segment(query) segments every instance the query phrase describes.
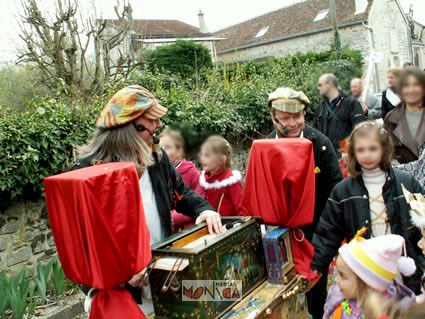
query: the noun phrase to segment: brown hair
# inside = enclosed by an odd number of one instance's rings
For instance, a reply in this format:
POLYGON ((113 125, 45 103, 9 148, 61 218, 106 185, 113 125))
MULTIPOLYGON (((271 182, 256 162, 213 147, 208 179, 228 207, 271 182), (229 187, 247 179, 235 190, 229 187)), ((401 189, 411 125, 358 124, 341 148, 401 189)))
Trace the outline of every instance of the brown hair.
POLYGON ((394 68, 390 68, 387 72, 387 74, 390 73, 394 75, 395 77, 400 78, 401 74, 402 74, 403 70, 404 69, 396 67, 394 68))
POLYGON ((214 153, 220 156, 225 156, 226 158, 224 165, 227 169, 232 169, 232 162, 233 150, 230 144, 227 140, 220 136, 215 135, 210 137, 204 142, 203 147, 207 147, 208 148, 214 153))
POLYGON ((174 143, 177 149, 184 149, 184 145, 185 145, 183 136, 182 136, 180 132, 169 128, 167 128, 163 130, 159 136, 159 138, 166 136, 170 137, 171 139, 174 143))
MULTIPOLYGON (((425 93, 425 72, 420 69, 416 67, 408 67, 402 72, 400 77, 398 91, 401 97, 403 103, 404 105, 404 102, 402 96, 402 91, 403 89, 407 84, 408 79, 413 76, 419 83, 424 91, 425 93)), ((425 100, 425 95, 424 97, 424 102, 425 100)))
MULTIPOLYGON (((140 177, 143 173, 145 167, 152 165, 154 162, 150 148, 138 134, 132 123, 129 124, 115 128, 109 129, 101 129, 97 128, 94 132, 91 138, 87 144, 82 146, 77 149, 77 154, 80 159, 85 158, 93 158, 94 161, 105 162, 132 162, 135 166, 140 177)), ((159 157, 162 153, 158 153, 159 157)))
POLYGON ((379 124, 373 121, 367 121, 361 123, 356 126, 348 139, 348 152, 347 150, 348 158, 347 169, 350 176, 356 178, 360 177, 361 173, 361 168, 356 159, 355 154, 355 141, 357 137, 363 137, 373 135, 377 137, 384 150, 384 153, 380 163, 381 170, 387 171, 391 167, 391 163, 393 159, 393 144, 391 139, 387 131, 379 124))

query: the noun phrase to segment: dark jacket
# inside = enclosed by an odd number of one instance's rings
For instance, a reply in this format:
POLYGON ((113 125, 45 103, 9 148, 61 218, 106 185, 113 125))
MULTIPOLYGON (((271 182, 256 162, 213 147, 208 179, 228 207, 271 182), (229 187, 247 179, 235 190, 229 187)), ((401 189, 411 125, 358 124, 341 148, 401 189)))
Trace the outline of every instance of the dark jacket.
MULTIPOLYGON (((160 162, 156 153, 154 153, 155 164, 147 168, 150 176, 155 197, 162 226, 165 232, 166 237, 172 235, 172 231, 171 210, 174 209, 192 218, 196 219, 203 210, 213 210, 206 200, 200 196, 187 186, 185 185, 183 180, 168 158, 165 152, 163 152, 160 162)), ((72 170, 90 166, 92 165, 92 159, 80 159, 73 165, 72 170)))
POLYGON ((345 95, 342 91, 341 94, 334 100, 330 103, 329 101, 324 99, 316 109, 313 123, 313 127, 320 131, 329 138, 338 156, 339 154, 339 143, 350 135, 355 125, 367 119, 364 113, 361 105, 354 97, 345 95), (333 111, 333 113, 328 110, 328 104, 333 111))
MULTIPOLYGON (((303 133, 305 138, 309 139, 313 144, 315 166, 317 171, 316 176, 316 184, 315 205, 314 220, 312 225, 307 227, 303 228, 307 239, 311 241, 315 228, 319 220, 328 198, 335 185, 342 180, 342 176, 337 157, 330 141, 327 137, 315 129, 307 125, 306 125, 303 133)), ((276 130, 269 134, 267 138, 276 138, 276 130)))
POLYGON ((387 90, 384 90, 382 94, 381 108, 382 114, 382 118, 385 119, 388 113, 394 109, 397 105, 393 105, 388 99, 386 96, 387 92, 387 90))
POLYGON ((406 109, 404 105, 399 105, 388 114, 384 122, 384 126, 390 135, 394 144, 395 158, 402 164, 412 162, 418 160, 419 151, 425 142, 425 112, 423 112, 421 122, 418 128, 416 137, 412 137, 408 125, 406 117, 406 109))
MULTIPOLYGON (((363 226, 369 227, 363 238, 371 238, 371 219, 368 192, 361 177, 357 179, 349 177, 337 185, 332 192, 323 213, 313 238, 315 253, 311 268, 325 274, 344 238, 348 243, 363 226)), ((407 173, 390 168, 387 175, 387 179, 383 189, 383 195, 387 210, 387 215, 390 225, 392 234, 398 234, 405 238, 408 255, 414 259, 419 267, 416 275, 405 281, 406 285, 416 293, 420 291, 421 268, 425 266, 425 258, 416 243, 422 238, 419 230, 411 224, 408 205, 404 197, 401 186, 402 183, 411 193, 424 193, 423 189, 416 179, 407 173)))
MULTIPOLYGON (((155 152, 154 154, 155 164, 149 167, 148 170, 152 183, 153 190, 155 195, 158 211, 166 237, 172 235, 171 209, 175 209, 186 214, 186 215, 196 219, 202 211, 214 209, 208 204, 204 198, 197 194, 185 185, 180 175, 169 160, 165 152, 162 152, 162 156, 160 160, 155 152)), ((78 159, 71 169, 72 170, 88 167, 93 165, 93 158, 78 159)), ((128 284, 125 285, 137 303, 141 304, 141 289, 132 287, 128 284)), ((87 294, 91 287, 82 286, 83 293, 87 294)))

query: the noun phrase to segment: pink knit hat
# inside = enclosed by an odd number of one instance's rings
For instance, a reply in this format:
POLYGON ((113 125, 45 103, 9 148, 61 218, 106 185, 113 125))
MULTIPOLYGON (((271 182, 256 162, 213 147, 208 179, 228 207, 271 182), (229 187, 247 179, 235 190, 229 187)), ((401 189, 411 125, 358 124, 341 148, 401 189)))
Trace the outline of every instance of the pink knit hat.
POLYGON ((361 237, 356 237, 348 244, 346 244, 339 249, 339 253, 341 257, 352 271, 369 286, 379 291, 385 291, 395 278, 399 270, 405 276, 411 276, 416 270, 415 262, 411 259, 402 255, 405 250, 405 242, 404 238, 398 235, 388 235, 366 240, 361 237))

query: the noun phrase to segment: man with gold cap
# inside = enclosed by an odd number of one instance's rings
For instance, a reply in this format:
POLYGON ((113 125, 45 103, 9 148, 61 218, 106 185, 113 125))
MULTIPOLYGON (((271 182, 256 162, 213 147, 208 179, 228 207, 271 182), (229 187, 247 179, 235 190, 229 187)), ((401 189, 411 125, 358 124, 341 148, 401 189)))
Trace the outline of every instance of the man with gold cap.
MULTIPOLYGON (((308 98, 303 92, 284 87, 277 89, 269 95, 268 102, 271 117, 275 128, 268 136, 268 138, 305 138, 310 140, 313 144, 316 180, 315 208, 313 224, 303 228, 306 238, 311 241, 313 234, 331 191, 336 184, 342 180, 342 176, 338 161, 337 156, 330 140, 323 134, 305 123, 305 114, 306 108, 311 104, 308 98)), ((323 315, 323 309, 326 299, 326 276, 323 277, 309 295, 309 310, 314 319, 321 319, 323 315)))

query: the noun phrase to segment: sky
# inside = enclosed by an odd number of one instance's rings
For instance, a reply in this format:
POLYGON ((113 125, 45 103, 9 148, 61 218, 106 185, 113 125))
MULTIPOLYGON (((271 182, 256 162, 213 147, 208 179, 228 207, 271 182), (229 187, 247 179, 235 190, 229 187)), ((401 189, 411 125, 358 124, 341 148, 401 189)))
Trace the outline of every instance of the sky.
MULTIPOLYGON (((210 32, 244 21, 256 16, 287 6, 301 0, 127 0, 132 4, 134 18, 157 19, 177 19, 193 25, 198 26, 198 13, 200 9, 204 12, 207 26, 210 32)), ((20 44, 18 33, 19 29, 18 24, 21 0, 0 0, 0 62, 13 61, 16 55, 16 47, 20 44)), ((84 4, 84 12, 96 12, 96 17, 109 18, 114 18, 114 6, 118 0, 82 0, 84 4), (91 5, 86 4, 93 1, 94 11, 91 5)), ((406 11, 413 5, 414 13, 414 18, 425 25, 425 0, 399 0, 406 11)), ((37 0, 41 2, 46 10, 53 12, 55 0, 37 0)))

